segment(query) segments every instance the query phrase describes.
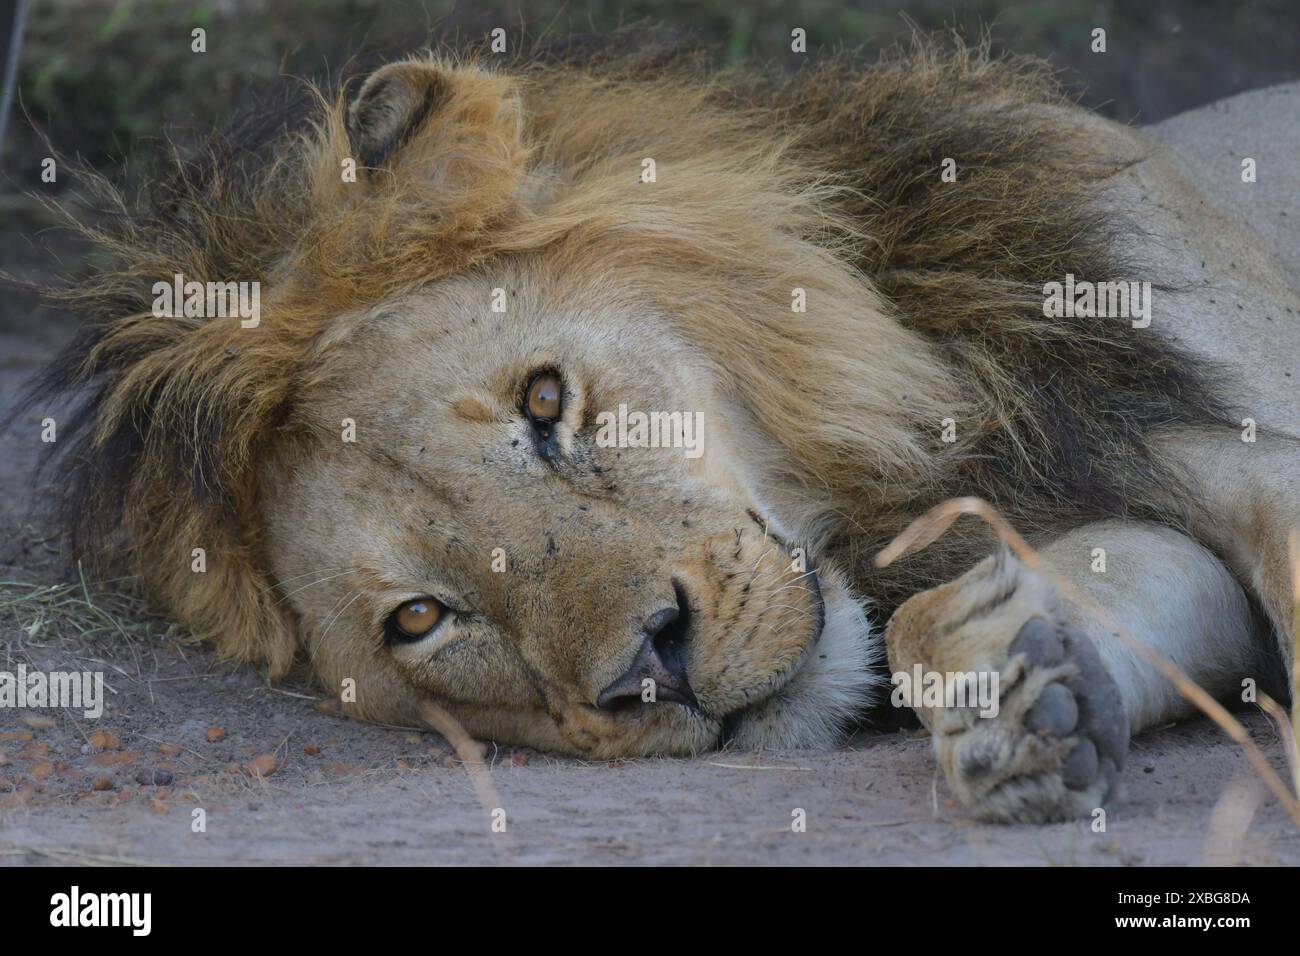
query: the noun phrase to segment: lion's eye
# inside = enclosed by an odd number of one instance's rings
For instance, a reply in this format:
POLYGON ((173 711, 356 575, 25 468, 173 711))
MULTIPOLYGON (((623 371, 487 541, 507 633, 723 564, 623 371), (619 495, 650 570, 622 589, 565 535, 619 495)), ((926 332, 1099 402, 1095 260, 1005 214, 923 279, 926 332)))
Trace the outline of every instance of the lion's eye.
POLYGON ((528 387, 524 406, 528 417, 536 423, 549 424, 561 418, 563 384, 561 378, 553 372, 545 372, 535 376, 528 387))
POLYGON ((423 638, 433 631, 444 617, 446 610, 443 605, 434 599, 425 597, 409 601, 399 606, 390 616, 387 629, 389 639, 398 642, 415 641, 423 638))

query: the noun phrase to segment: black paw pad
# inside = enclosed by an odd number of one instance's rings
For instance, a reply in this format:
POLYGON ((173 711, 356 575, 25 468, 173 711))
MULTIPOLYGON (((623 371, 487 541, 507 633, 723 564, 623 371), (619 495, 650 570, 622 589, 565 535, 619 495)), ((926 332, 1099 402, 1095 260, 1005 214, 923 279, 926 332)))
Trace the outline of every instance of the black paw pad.
POLYGON ((1051 683, 1044 689, 1026 717, 1026 725, 1032 731, 1041 735, 1049 735, 1057 737, 1065 737, 1077 726, 1079 715, 1079 709, 1073 693, 1061 683, 1051 683))
POLYGON ((1055 665, 1063 659, 1065 652, 1063 644, 1052 623, 1041 617, 1034 617, 1027 621, 1021 628, 1010 647, 1011 655, 1024 654, 1027 667, 1043 667, 1055 665))
POLYGON ((1067 627, 1063 632, 1067 651, 1078 669, 1078 674, 1068 679, 1067 683, 1074 692, 1079 708, 1079 731, 1095 743, 1100 757, 1109 759, 1118 770, 1124 767, 1129 740, 1129 723, 1118 687, 1105 668, 1093 641, 1075 628, 1067 627))
POLYGON ((1087 788, 1097 776, 1099 765, 1097 749, 1091 740, 1084 738, 1079 742, 1062 763, 1060 770, 1062 781, 1068 788, 1077 790, 1087 788))

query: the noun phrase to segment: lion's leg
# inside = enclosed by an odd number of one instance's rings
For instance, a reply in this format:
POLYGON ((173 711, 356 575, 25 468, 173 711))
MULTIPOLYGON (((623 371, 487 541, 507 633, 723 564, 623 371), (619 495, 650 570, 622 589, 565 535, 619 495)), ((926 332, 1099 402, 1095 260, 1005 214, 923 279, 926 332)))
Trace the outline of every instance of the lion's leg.
POLYGON ((1087 597, 1082 603, 1063 597, 1045 574, 1032 570, 1004 550, 954 581, 911 598, 892 616, 886 638, 891 669, 897 675, 934 674, 997 675, 996 714, 986 707, 927 706, 923 698, 912 697, 914 708, 932 733, 938 759, 955 794, 979 815, 996 819, 1037 821, 1075 818, 1090 813, 1113 793, 1131 733, 1188 714, 1192 709, 1167 680, 1114 637, 1090 602, 1095 602, 1127 632, 1178 663, 1189 676, 1219 696, 1239 691, 1242 676, 1259 677, 1249 604, 1241 587, 1221 562, 1202 546, 1170 528, 1109 520, 1088 525, 1059 538, 1039 551, 1044 567, 1061 576, 1087 597))
POLYGON ((1292 532, 1300 533, 1300 440, 1260 433, 1254 442, 1243 441, 1238 431, 1175 431, 1164 440, 1164 448, 1192 475, 1203 508, 1190 516, 1194 534, 1221 553, 1231 569, 1259 600, 1280 640, 1280 653, 1289 673, 1293 665, 1294 643, 1298 635, 1292 634, 1295 596, 1288 540, 1292 532))

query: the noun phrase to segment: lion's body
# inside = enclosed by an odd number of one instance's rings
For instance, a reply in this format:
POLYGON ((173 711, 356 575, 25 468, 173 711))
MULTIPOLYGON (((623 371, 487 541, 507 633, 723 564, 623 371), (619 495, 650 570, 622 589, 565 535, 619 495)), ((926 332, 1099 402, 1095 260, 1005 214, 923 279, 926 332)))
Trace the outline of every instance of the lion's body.
MULTIPOLYGON (((1239 170, 1212 149, 1187 153, 1188 179, 1144 137, 1069 106, 1035 66, 926 50, 867 69, 841 58, 780 81, 623 59, 586 67, 538 63, 499 73, 423 60, 389 67, 366 82, 351 110, 319 108, 314 132, 182 169, 151 221, 127 222, 115 246, 121 265, 64 294, 98 319, 49 380, 56 389, 92 379, 75 496, 91 544, 123 525, 137 567, 164 608, 236 657, 265 659, 281 674, 301 649, 325 684, 357 687, 356 713, 412 721, 432 694, 478 733, 595 755, 688 751, 729 739, 754 746, 827 744, 871 695, 878 644, 862 607, 881 620, 913 594, 890 657, 931 661, 934 627, 915 628, 988 583, 939 590, 990 550, 991 538, 971 525, 883 571, 869 559, 926 508, 956 494, 985 497, 1035 542, 1069 559, 1095 526, 1123 559, 1172 560, 1243 637, 1254 640, 1243 584, 1279 625, 1288 596, 1272 519, 1294 488, 1294 449, 1274 434, 1297 423, 1295 197, 1285 189, 1285 137, 1239 144, 1260 165, 1251 200, 1270 211, 1262 239, 1237 212, 1239 170), (711 442, 698 462, 592 442, 594 414, 620 404, 703 412, 711 442), (259 279, 264 285, 262 326, 155 314, 149 290, 177 272, 196 280, 259 279), (1154 283, 1152 319, 1047 317, 1043 285, 1069 276, 1154 283), (679 618, 690 702, 608 714, 604 703, 638 666, 668 682, 658 628, 679 618), (375 637, 393 607, 424 593, 445 609, 441 639, 402 647, 375 637), (518 403, 538 371, 563 376, 565 403, 580 410, 540 441, 518 403), (1228 444, 1252 416, 1266 446, 1248 463, 1228 444), (1258 498, 1242 494, 1230 475, 1269 461, 1258 498), (203 577, 190 566, 196 546, 209 556, 203 577)), ((1135 727, 1165 699, 1104 652, 1135 727)), ((1038 789, 990 807, 1005 815, 1074 813, 1080 797, 1054 777, 1040 812, 1023 810, 1038 789)), ((993 603, 1056 617, 1047 587, 993 603)), ((1112 759, 1119 725, 1096 718, 1097 749, 1112 759)), ((1174 143, 1205 138, 1173 120, 1153 134, 1174 143)), ((1112 779, 1094 768, 1080 791, 1100 800, 1112 779)), ((990 667, 1016 633, 989 628, 990 667)), ((1072 673, 1067 660, 1020 694, 1072 673)), ((1067 644, 1086 673, 1088 636, 1067 644)), ((1077 691, 1084 712, 1115 700, 1077 691)), ((1295 92, 1264 92, 1284 99, 1295 137, 1295 92)))

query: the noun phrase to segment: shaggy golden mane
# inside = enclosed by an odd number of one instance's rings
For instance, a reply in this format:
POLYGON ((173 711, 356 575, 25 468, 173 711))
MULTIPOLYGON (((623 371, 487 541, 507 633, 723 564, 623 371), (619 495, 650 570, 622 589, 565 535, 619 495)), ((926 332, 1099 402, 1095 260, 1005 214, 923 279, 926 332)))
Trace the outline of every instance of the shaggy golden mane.
POLYGON ((452 274, 488 269, 502 257, 544 254, 574 274, 608 274, 690 321, 689 335, 715 360, 726 390, 754 409, 805 468, 786 479, 824 501, 823 546, 845 554, 884 608, 953 572, 952 562, 976 553, 969 541, 877 573, 866 559, 920 509, 951 494, 981 494, 1030 531, 1112 514, 1144 514, 1170 521, 1152 490, 1177 484, 1147 450, 1145 435, 1164 424, 1217 419, 1221 410, 1200 368, 1152 332, 1133 333, 1126 320, 1044 319, 1041 284, 1070 272, 1081 279, 1145 278, 1110 252, 1119 223, 1102 219, 1089 202, 1115 163, 1091 154, 1067 121, 1072 109, 1041 64, 925 45, 866 67, 848 55, 819 59, 794 74, 710 73, 694 58, 541 59, 509 65, 431 55, 443 78, 419 134, 361 156, 356 184, 339 175, 345 160, 358 158, 357 127, 377 119, 349 114, 349 95, 313 94, 303 122, 251 144, 221 138, 178 165, 139 215, 110 188, 111 216, 81 227, 110 263, 53 293, 89 319, 83 332, 41 382, 42 395, 77 392, 80 406, 59 444, 71 445, 65 473, 80 544, 101 556, 126 556, 166 611, 238 658, 265 660, 279 674, 293 661, 292 623, 279 611, 259 546, 257 463, 288 429, 313 348, 334 319, 452 274), (845 295, 845 262, 872 283, 879 300, 865 304, 925 339, 934 359, 915 391, 870 408, 856 389, 854 352, 890 345, 854 339, 855 327, 790 314, 790 288, 845 295), (151 287, 179 273, 189 280, 261 282, 261 324, 153 315, 151 287), (660 174, 654 189, 637 188, 642 157, 654 157, 660 174), (198 581, 188 567, 192 547, 207 548, 209 572, 198 581), (957 444, 939 441, 940 417, 962 421, 957 444), (942 184, 937 171, 945 156, 958 159, 959 181, 942 184))

